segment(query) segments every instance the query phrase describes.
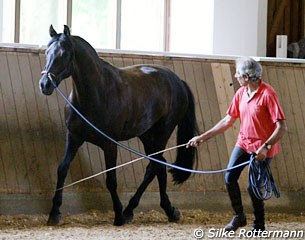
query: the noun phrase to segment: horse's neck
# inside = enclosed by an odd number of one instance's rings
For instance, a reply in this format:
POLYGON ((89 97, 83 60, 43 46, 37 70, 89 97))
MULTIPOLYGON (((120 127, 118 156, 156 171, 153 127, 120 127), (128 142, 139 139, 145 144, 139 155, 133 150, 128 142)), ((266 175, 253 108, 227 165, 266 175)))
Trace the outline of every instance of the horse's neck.
POLYGON ((90 54, 86 51, 81 48, 75 51, 75 71, 72 76, 73 82, 73 97, 79 104, 84 106, 89 105, 94 105, 100 103, 100 98, 105 98, 107 93, 107 89, 109 89, 111 84, 115 84, 115 78, 112 79, 112 81, 108 81, 109 79, 109 74, 115 74, 115 67, 106 62, 102 60, 94 54, 90 54), (107 71, 107 74, 104 72, 107 71), (107 75, 107 77, 104 76, 107 75))

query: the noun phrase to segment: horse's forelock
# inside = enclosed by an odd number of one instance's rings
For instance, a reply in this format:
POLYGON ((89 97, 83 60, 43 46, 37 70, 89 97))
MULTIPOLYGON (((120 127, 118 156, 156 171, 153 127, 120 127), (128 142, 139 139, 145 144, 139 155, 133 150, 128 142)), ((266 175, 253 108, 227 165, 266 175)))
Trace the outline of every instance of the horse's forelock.
POLYGON ((54 42, 58 40, 58 38, 54 37, 53 36, 49 42, 48 41, 47 47, 50 48, 50 47, 54 42))
POLYGON ((65 35, 66 34, 61 34, 59 38, 60 44, 61 46, 66 47, 72 47, 72 42, 69 36, 65 35))
POLYGON ((56 36, 52 37, 50 41, 49 40, 47 47, 48 45, 48 50, 54 43, 59 41, 61 47, 62 46, 72 46, 72 43, 70 38, 64 34, 59 34, 56 36))

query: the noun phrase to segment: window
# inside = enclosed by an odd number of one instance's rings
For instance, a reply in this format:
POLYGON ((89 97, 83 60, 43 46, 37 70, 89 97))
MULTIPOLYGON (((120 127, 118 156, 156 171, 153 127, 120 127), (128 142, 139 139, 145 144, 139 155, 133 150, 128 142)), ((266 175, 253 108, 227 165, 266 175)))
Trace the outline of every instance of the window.
POLYGON ((121 29, 121 49, 132 50, 162 51, 164 50, 164 0, 122 0, 122 6, 121 29))
POLYGON ((57 32, 62 32, 64 23, 70 25, 72 34, 80 36, 89 42, 95 49, 113 49, 117 48, 125 50, 152 51, 162 52, 163 51, 169 51, 179 53, 187 53, 210 54, 213 48, 213 24, 214 0, 189 0, 187 1, 175 0, 58 0, 0 0, 0 38, 1 42, 15 42, 27 44, 46 45, 50 38, 48 32, 49 27, 51 23, 57 32), (17 24, 14 24, 15 18, 16 13, 17 24), (15 1, 17 7, 15 12, 15 1))
POLYGON ((15 3, 14 1, 10 1, 0 0, 0 30, 1 28, 0 35, 0 42, 3 42, 10 43, 14 42, 14 33, 15 17, 14 13, 15 9, 15 3))
POLYGON ((112 0, 73 0, 72 9, 72 34, 81 36, 87 41, 95 48, 115 48, 116 40, 116 1, 112 0))
POLYGON ((49 33, 49 27, 52 23, 56 30, 63 29, 63 25, 65 24, 65 19, 66 11, 64 1, 60 0, 43 0, 45 1, 37 0, 21 0, 20 11, 20 43, 33 44, 41 44, 46 45, 50 38, 49 33))
POLYGON ((186 53, 207 54, 211 54, 213 49, 213 14, 214 0, 190 0, 186 1, 176 0, 171 0, 170 13, 170 51, 173 52, 186 53))

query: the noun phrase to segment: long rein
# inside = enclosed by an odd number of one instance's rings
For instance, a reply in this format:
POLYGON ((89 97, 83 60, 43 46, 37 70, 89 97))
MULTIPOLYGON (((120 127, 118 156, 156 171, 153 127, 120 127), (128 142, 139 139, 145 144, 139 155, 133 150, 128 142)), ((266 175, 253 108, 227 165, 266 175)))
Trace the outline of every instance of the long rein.
POLYGON ((255 160, 254 154, 251 154, 250 160, 232 167, 224 169, 216 170, 205 171, 201 170, 194 170, 174 165, 157 159, 152 157, 152 156, 168 151, 182 147, 186 147, 187 143, 168 148, 154 153, 149 155, 144 154, 117 141, 99 129, 77 110, 56 84, 53 79, 53 74, 43 71, 42 74, 46 73, 51 81, 51 82, 54 87, 72 109, 90 126, 100 134, 112 142, 128 151, 132 152, 140 157, 125 163, 112 168, 110 168, 85 178, 79 180, 56 190, 57 191, 70 187, 79 183, 96 177, 107 172, 123 167, 136 162, 145 158, 163 165, 180 170, 185 171, 192 173, 203 174, 211 174, 220 173, 232 170, 239 167, 249 164, 249 178, 253 181, 250 181, 250 185, 254 190, 256 197, 262 200, 266 200, 271 198, 273 191, 276 197, 279 197, 279 193, 274 182, 271 171, 267 164, 267 173, 263 185, 265 189, 264 196, 258 189, 263 187, 255 183, 261 179, 260 170, 261 172, 260 165, 254 164, 255 160))

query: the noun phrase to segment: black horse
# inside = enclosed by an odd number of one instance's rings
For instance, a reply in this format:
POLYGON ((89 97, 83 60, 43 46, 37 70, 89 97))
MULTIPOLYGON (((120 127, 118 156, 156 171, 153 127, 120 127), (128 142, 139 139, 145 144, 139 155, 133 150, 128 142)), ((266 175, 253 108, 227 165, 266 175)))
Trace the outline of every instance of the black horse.
MULTIPOLYGON (((178 125, 177 141, 178 145, 185 143, 194 136, 196 129, 193 95, 185 82, 179 79, 177 75, 168 69, 160 66, 148 65, 139 65, 122 68, 118 68, 100 58, 90 44, 80 37, 71 35, 69 28, 65 25, 63 33, 58 34, 51 25, 49 31, 51 38, 46 51, 46 65, 43 71, 39 84, 42 94, 51 95, 55 87, 64 79, 72 75, 73 85, 70 99, 74 106, 90 121, 98 128, 118 141, 123 141, 137 136, 143 143, 146 155, 165 149, 167 142, 176 126, 178 125)), ((62 188, 71 162, 80 146, 86 141, 94 144, 103 149, 107 169, 116 166, 117 152, 117 145, 102 136, 87 124, 67 105, 65 109, 65 115, 67 131, 64 157, 58 168, 57 189, 62 188)), ((135 194, 124 211, 117 193, 117 185, 116 174, 114 170, 107 173, 106 184, 112 198, 115 215, 114 225, 121 225, 133 219, 133 211, 139 203, 141 197, 150 182, 157 176, 160 191, 161 205, 170 221, 178 221, 180 216, 178 209, 173 208, 166 192, 167 182, 166 166, 150 161, 147 167, 143 181, 135 194)), ((191 169, 196 161, 196 148, 178 148, 175 165, 191 169)), ((61 219, 60 207, 62 203, 63 190, 57 190, 54 196, 53 204, 48 221, 48 225, 56 225, 60 223, 61 219)), ((191 174, 174 168, 169 170, 173 176, 173 181, 177 184, 183 183, 191 174)), ((160 153, 156 158, 162 161, 166 161, 160 153)))

